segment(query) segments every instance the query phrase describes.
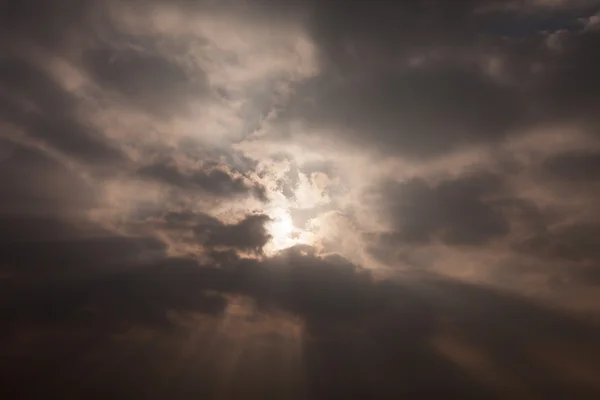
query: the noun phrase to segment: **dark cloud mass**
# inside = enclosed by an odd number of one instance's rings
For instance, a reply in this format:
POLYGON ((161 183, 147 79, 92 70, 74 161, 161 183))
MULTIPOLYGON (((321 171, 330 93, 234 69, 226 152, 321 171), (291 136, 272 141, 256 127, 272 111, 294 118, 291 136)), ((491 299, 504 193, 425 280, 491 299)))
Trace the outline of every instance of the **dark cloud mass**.
POLYGON ((317 100, 312 99, 307 107, 299 106, 301 119, 341 134, 346 132, 361 145, 375 146, 382 151, 389 150, 413 157, 429 156, 452 151, 461 146, 500 139, 522 119, 518 96, 475 71, 446 68, 429 68, 425 67, 404 71, 373 70, 361 76, 350 78, 320 94, 317 100))
POLYGON ((50 76, 38 66, 32 65, 25 60, 7 57, 0 63, 0 84, 2 88, 2 117, 4 122, 14 125, 16 129, 25 131, 29 135, 54 147, 58 150, 91 161, 97 160, 118 161, 119 152, 106 143, 95 129, 84 122, 77 115, 77 99, 68 93, 50 76))
POLYGON ((569 182, 594 182, 600 179, 600 153, 585 151, 571 152, 558 154, 551 157, 544 161, 542 168, 543 173, 550 179, 569 182))
POLYGON ((99 85, 113 89, 116 93, 125 97, 127 101, 132 101, 154 113, 162 113, 174 110, 183 111, 186 106, 186 100, 193 99, 192 95, 201 96, 206 89, 206 83, 201 71, 194 71, 195 80, 191 79, 181 67, 158 55, 150 53, 149 51, 126 49, 116 49, 101 45, 96 48, 89 49, 84 54, 84 63, 99 85))
POLYGON ((261 214, 248 216, 239 222, 231 224, 225 224, 217 220, 209 220, 205 222, 201 222, 193 228, 197 237, 207 246, 211 248, 231 248, 243 251, 255 251, 260 252, 269 240, 270 236, 266 230, 265 225, 270 219, 267 215, 261 214))
POLYGON ((277 399, 463 398, 468 399, 600 399, 600 118, 600 3, 596 0, 507 0, 413 1, 261 0, 238 2, 192 1, 0 0, 0 377, 0 397, 8 399, 60 398, 277 399))
POLYGON ((140 176, 154 179, 162 182, 168 185, 190 190, 198 189, 213 195, 226 197, 238 195, 253 195, 263 201, 266 201, 266 195, 264 187, 240 176, 233 176, 223 169, 214 168, 204 171, 200 171, 188 173, 179 170, 178 166, 168 163, 156 164, 143 167, 137 172, 140 176))
POLYGON ((440 182, 431 186, 424 180, 416 179, 398 184, 387 184, 381 196, 388 204, 391 219, 398 229, 394 234, 400 241, 417 242, 427 242, 433 239, 435 234, 440 234, 443 241, 449 244, 479 245, 496 236, 502 236, 508 233, 508 224, 501 212, 501 207, 486 199, 499 187, 498 177, 483 173, 440 182))

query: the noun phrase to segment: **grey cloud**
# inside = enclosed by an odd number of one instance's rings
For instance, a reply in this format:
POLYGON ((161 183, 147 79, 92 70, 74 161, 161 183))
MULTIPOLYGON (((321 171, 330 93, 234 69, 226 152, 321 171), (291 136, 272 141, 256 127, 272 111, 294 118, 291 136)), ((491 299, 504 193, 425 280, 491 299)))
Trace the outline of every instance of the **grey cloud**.
MULTIPOLYGON (((114 237, 107 233, 107 237, 86 237, 76 236, 70 239, 55 240, 49 239, 37 241, 29 237, 28 241, 18 242, 11 240, 0 243, 0 254, 5 263, 1 269, 15 276, 31 276, 35 279, 35 275, 58 275, 64 273, 85 275, 99 270, 116 269, 143 263, 147 259, 155 258, 166 250, 164 245, 157 240, 150 238, 134 238, 114 237), (110 253, 110 257, 105 256, 110 253)), ((31 228, 51 228, 53 233, 59 233, 54 226, 48 227, 44 221, 33 220, 27 221, 18 221, 19 226, 23 226, 24 222, 28 222, 31 228)), ((6 224, 14 221, 1 221, 6 224)), ((15 225, 6 225, 10 227, 15 225)))
POLYGON ((131 263, 148 255, 155 255, 164 251, 164 245, 153 238, 129 238, 116 236, 87 220, 86 213, 100 204, 101 192, 93 183, 87 181, 57 160, 36 149, 15 145, 14 150, 10 157, 0 164, 0 182, 2 186, 0 193, 0 270, 18 274, 49 274, 86 268, 92 270, 101 265, 105 267, 131 263))
POLYGON ((481 47, 479 51, 486 51, 502 60, 503 70, 512 81, 513 86, 521 88, 524 96, 534 113, 534 119, 544 123, 569 122, 597 124, 598 89, 599 81, 595 72, 598 68, 599 58, 594 50, 598 45, 600 37, 598 30, 586 28, 585 21, 598 11, 598 2, 589 6, 568 11, 561 7, 548 12, 536 12, 526 15, 520 15, 501 13, 492 15, 489 43, 487 47, 481 47))
POLYGON ((431 184, 421 179, 414 179, 401 183, 392 183, 382 189, 383 209, 385 214, 389 216, 396 231, 388 238, 394 241, 410 243, 426 243, 438 237, 445 243, 455 245, 481 245, 491 239, 504 236, 509 232, 509 224, 497 206, 486 198, 499 190, 499 177, 485 173, 477 174, 469 175, 452 180, 446 180, 436 184, 431 184))
MULTIPOLYGON (((76 214, 92 206, 97 204, 98 190, 92 185, 60 162, 38 150, 26 148, 20 145, 12 144, 12 154, 0 163, 0 182, 2 190, 0 192, 0 215, 55 215, 76 214)), ((0 143, 11 143, 4 141, 0 141, 0 143)))
POLYGON ((582 118, 593 121, 597 123, 598 105, 600 101, 600 80, 596 71, 600 68, 600 57, 595 49, 600 45, 600 30, 595 29, 576 32, 569 34, 564 43, 564 50, 558 52, 548 62, 547 71, 542 77, 540 95, 550 112, 555 113, 556 117, 581 119, 582 118))
POLYGON ((409 157, 428 157, 450 152, 463 147, 502 139, 526 117, 515 93, 473 70, 450 67, 438 68, 417 68, 400 71, 380 70, 368 71, 359 77, 346 80, 322 90, 320 85, 314 94, 307 94, 305 99, 299 99, 297 104, 293 103, 289 111, 290 119, 304 121, 308 126, 321 128, 341 140, 345 140, 386 153, 394 153, 409 157))
MULTIPOLYGON (((1 314, 10 325, 4 336, 6 343, 19 346, 20 359, 3 358, 2 369, 9 367, 16 379, 3 390, 32 394, 49 387, 60 393, 90 394, 101 383, 83 378, 75 389, 59 380, 39 359, 61 361, 61 371, 69 371, 69 378, 84 377, 117 357, 123 347, 118 342, 105 340, 112 334, 142 325, 150 328, 151 338, 133 358, 119 358, 132 367, 125 370, 145 372, 142 379, 130 371, 124 384, 115 377, 122 373, 118 366, 104 371, 100 393, 120 393, 125 389, 128 394, 144 397, 145 391, 166 392, 173 396, 207 395, 217 388, 212 376, 219 376, 218 360, 237 347, 229 342, 221 320, 201 319, 207 337, 197 332, 191 338, 184 327, 165 317, 167 310, 217 316, 225 311, 226 295, 244 295, 257 300, 257 311, 241 319, 256 323, 277 309, 303 319, 304 333, 300 338, 303 380, 295 393, 309 392, 311 400, 338 397, 357 399, 367 396, 398 396, 420 393, 436 397, 449 394, 464 397, 481 397, 534 395, 546 398, 559 398, 566 393, 583 397, 597 393, 595 382, 578 379, 544 361, 538 332, 543 332, 555 349, 567 352, 575 343, 585 349, 570 352, 575 360, 594 359, 599 350, 596 343, 597 327, 511 294, 486 287, 437 278, 420 278, 407 282, 374 280, 362 269, 339 257, 325 258, 303 253, 302 249, 291 249, 285 254, 263 261, 234 260, 225 268, 199 267, 186 260, 171 260, 143 270, 98 276, 83 281, 53 282, 15 286, 0 293, 11 301, 1 314), (164 354, 169 354, 181 368, 176 377, 178 384, 167 389, 155 384, 164 372, 153 365, 164 365, 164 354), (34 354, 26 341, 15 341, 23 323, 54 346, 41 346, 34 354), (38 385, 21 387, 17 385, 31 370, 40 371, 38 385), (484 362, 470 364, 459 349, 484 362), (99 345, 103 349, 90 364, 88 358, 99 345), (484 379, 489 367, 498 380, 484 379), (74 338, 67 333, 76 328, 80 336, 74 338), (102 322, 83 329, 91 321, 102 322), (192 359, 188 341, 193 343, 192 359)), ((281 366, 251 362, 253 354, 268 357, 271 353, 255 353, 260 348, 250 332, 244 332, 245 345, 252 346, 253 352, 241 352, 231 384, 242 392, 244 397, 258 397, 267 390, 275 396, 282 394, 284 389, 267 378, 281 366), (251 380, 245 379, 259 364, 263 370, 251 380)))
POLYGON ((164 223, 163 228, 175 231, 193 231, 195 244, 203 245, 209 254, 214 254, 218 257, 226 255, 227 250, 246 252, 256 252, 260 253, 271 237, 267 230, 266 224, 270 221, 270 217, 264 214, 250 214, 235 223, 226 223, 219 219, 208 214, 197 212, 188 211, 170 212, 162 216, 164 223))
POLYGON ((200 225, 195 228, 196 235, 200 238, 205 238, 204 244, 209 247, 228 247, 244 251, 253 251, 260 252, 270 238, 265 225, 270 219, 266 214, 249 215, 237 223, 233 224, 200 225))
POLYGON ((3 0, 0 4, 0 29, 3 33, 2 42, 11 45, 39 44, 57 51, 64 51, 73 41, 80 40, 92 35, 96 23, 104 17, 103 8, 91 1, 65 0, 60 0, 49 2, 42 0, 3 0))
POLYGON ((593 128, 597 121, 597 51, 599 30, 586 28, 583 21, 597 11, 598 3, 591 2, 584 7, 533 8, 534 12, 523 15, 492 7, 488 12, 480 12, 487 2, 379 2, 375 5, 358 3, 349 6, 333 1, 315 5, 312 9, 314 16, 310 29, 317 45, 338 68, 333 68, 326 62, 323 75, 311 83, 305 83, 297 89, 297 99, 291 103, 284 117, 305 122, 308 127, 319 128, 319 132, 335 131, 335 138, 379 150, 416 158, 442 154, 474 145, 497 142, 511 133, 541 124, 587 122, 593 128), (548 37, 561 32, 561 49, 552 49, 547 44, 548 37), (413 57, 425 60, 412 68, 398 67, 413 57), (495 72, 487 69, 491 59, 497 63, 495 72), (440 24, 425 24, 421 21, 438 21, 440 24))
POLYGON ((319 45, 327 62, 342 70, 352 70, 360 67, 361 60, 374 59, 392 60, 395 55, 402 54, 406 55, 426 47, 440 47, 459 44, 472 39, 476 32, 477 25, 471 14, 478 1, 460 1, 451 3, 442 1, 427 2, 415 1, 392 2, 386 1, 372 3, 356 2, 345 4, 333 1, 308 1, 311 12, 310 30, 314 39, 319 45))
POLYGON ((119 94, 129 101, 154 113, 163 114, 169 114, 173 112, 183 112, 189 101, 194 99, 198 100, 204 97, 208 90, 206 78, 202 71, 195 70, 193 80, 182 67, 150 50, 138 50, 130 48, 122 48, 111 46, 107 44, 99 44, 83 53, 83 62, 99 86, 104 90, 111 90, 119 94))
POLYGON ((178 227, 193 227, 197 225, 201 225, 216 226, 222 224, 218 219, 209 215, 203 213, 199 213, 186 210, 187 211, 177 212, 173 211, 166 213, 163 217, 164 221, 170 226, 177 228, 178 227))
POLYGON ((51 77, 37 66, 17 57, 8 57, 0 60, 0 86, 2 90, 0 97, 3 106, 0 112, 0 117, 4 121, 15 125, 36 139, 41 140, 57 149, 81 160, 92 162, 118 162, 123 157, 121 153, 105 140, 102 135, 78 116, 77 111, 78 100, 74 96, 67 92, 51 77))
POLYGON ((540 235, 535 236, 517 245, 516 248, 521 251, 531 254, 536 254, 549 259, 562 259, 572 261, 589 261, 596 262, 600 261, 600 251, 598 247, 600 240, 600 224, 591 221, 585 222, 572 223, 553 230, 540 235))
POLYGON ((186 283, 190 261, 173 259, 162 261, 161 267, 146 266, 142 269, 124 270, 116 272, 112 270, 102 272, 88 273, 72 280, 64 280, 53 278, 35 282, 27 282, 7 288, 3 295, 4 305, 0 311, 4 321, 17 328, 20 324, 32 324, 56 326, 78 319, 100 321, 111 324, 105 328, 108 332, 122 323, 127 326, 142 324, 160 328, 169 328, 171 324, 167 316, 168 311, 189 312, 218 315, 225 309, 227 301, 222 295, 207 293, 196 289, 194 284, 186 283), (163 274, 161 268, 171 267, 173 271, 167 275, 163 274), (89 310, 86 316, 85 309, 89 310))
POLYGON ((563 265, 564 270, 555 272, 558 280, 561 284, 575 286, 579 285, 588 286, 596 286, 600 284, 600 251, 597 246, 600 241, 600 224, 593 221, 581 221, 571 223, 533 235, 526 239, 513 244, 513 249, 520 253, 538 258, 542 262, 558 262, 563 265))
POLYGON ((565 182, 594 182, 600 180, 600 153, 589 151, 573 152, 561 153, 551 156, 544 161, 541 167, 542 173, 546 179, 565 182))
POLYGON ((19 275, 53 275, 67 272, 83 274, 90 273, 100 268, 119 268, 125 265, 132 265, 162 255, 166 249, 163 243, 151 237, 129 237, 119 236, 88 223, 84 220, 64 217, 59 215, 43 216, 9 216, 1 216, 0 247, 0 270, 19 275))
POLYGON ((600 264, 594 264, 590 266, 585 266, 573 272, 571 279, 575 278, 577 283, 587 285, 593 285, 600 286, 600 264))
POLYGON ((253 171, 256 171, 258 167, 258 161, 247 157, 243 152, 229 148, 212 148, 203 146, 189 137, 180 141, 177 152, 191 159, 202 159, 205 166, 210 168, 226 166, 234 173, 245 175, 253 171))
POLYGON ((508 220, 518 221, 527 232, 534 235, 545 234, 548 228, 548 224, 559 218, 553 210, 545 210, 541 208, 533 201, 519 198, 506 198, 493 201, 493 205, 499 208, 508 220))
POLYGON ((239 270, 242 280, 242 290, 256 298, 263 307, 275 306, 314 320, 353 318, 363 312, 368 312, 370 297, 369 289, 372 283, 370 273, 340 256, 320 257, 310 253, 310 249, 300 246, 285 251, 255 267, 248 266, 239 270))
POLYGON ((209 194, 221 197, 232 197, 242 195, 252 195, 262 201, 267 201, 266 189, 262 185, 252 182, 247 179, 240 176, 233 176, 222 169, 218 168, 212 168, 208 170, 202 170, 189 173, 182 171, 176 166, 170 163, 158 163, 140 168, 137 173, 141 176, 157 180, 166 184, 189 190, 202 190, 209 194))
MULTIPOLYGON (((533 256, 542 262, 543 249, 552 241, 547 239, 553 236, 549 226, 565 218, 564 211, 541 207, 532 200, 520 198, 511 192, 509 182, 506 176, 476 169, 453 178, 447 178, 434 182, 414 178, 403 182, 382 184, 380 188, 378 205, 381 215, 390 224, 389 231, 363 233, 368 252, 378 261, 391 266, 405 265, 425 269, 433 265, 440 256, 437 252, 444 253, 443 246, 436 245, 457 246, 464 251, 471 251, 467 248, 493 251, 490 242, 497 240, 512 248, 522 255, 533 256), (428 254, 417 252, 423 246, 431 246, 428 254)), ((580 242, 574 239, 574 243, 585 243, 585 240, 580 242)), ((519 273, 517 267, 512 273, 519 273)))
MULTIPOLYGON (((135 113, 178 119, 189 101, 210 98, 209 77, 156 50, 173 38, 127 36, 107 19, 107 1, 0 1, 0 42, 5 55, 0 66, 0 118, 66 155, 82 171, 73 171, 41 151, 16 146, 0 164, 0 319, 2 323, 0 373, 10 378, 0 391, 7 398, 45 398, 49 392, 63 398, 214 398, 426 398, 598 398, 598 327, 591 322, 483 284, 467 284, 419 271, 383 278, 339 255, 324 255, 311 246, 297 246, 272 256, 260 253, 269 240, 269 216, 249 209, 237 222, 225 222, 180 196, 148 211, 122 193, 132 213, 118 212, 115 222, 126 234, 110 231, 87 220, 90 210, 104 210, 104 181, 92 173, 100 163, 112 184, 125 157, 78 113, 83 103, 32 60, 56 55, 91 78, 97 89, 84 92, 98 105, 138 107, 135 113), (251 315, 238 316, 229 307, 231 298, 254 302, 251 315), (253 334, 262 322, 276 332, 278 324, 293 323, 293 334, 253 334), (189 246, 199 259, 173 258, 168 244, 189 246)), ((597 121, 597 32, 578 23, 592 10, 531 15, 503 10, 480 12, 488 1, 327 1, 297 0, 230 3, 178 0, 167 5, 188 12, 211 12, 224 22, 232 11, 237 22, 247 18, 272 32, 281 22, 317 48, 321 76, 289 86, 290 104, 277 102, 277 137, 290 120, 299 120, 341 142, 377 152, 370 170, 379 167, 380 156, 399 156, 410 165, 414 178, 372 188, 378 202, 359 205, 390 222, 390 232, 365 235, 365 242, 389 267, 403 261, 446 266, 445 252, 495 256, 498 247, 516 264, 502 270, 520 281, 529 262, 557 292, 568 281, 577 289, 598 285, 599 230, 595 218, 563 225, 577 217, 556 195, 560 215, 553 220, 545 208, 524 196, 544 191, 553 181, 595 183, 597 158, 595 151, 555 154, 538 164, 521 161, 494 173, 477 170, 435 180, 428 173, 448 164, 428 164, 433 158, 478 145, 500 145, 533 127, 542 129, 557 122, 582 122, 593 130, 597 121), (498 71, 489 71, 479 64, 498 56, 498 71), (559 30, 561 39, 548 47, 548 38, 559 30)), ((266 202, 266 189, 247 178, 260 168, 266 181, 273 171, 222 143, 219 149, 206 148, 191 136, 179 142, 175 134, 155 143, 129 141, 137 158, 148 164, 132 174, 190 194, 209 194, 214 205, 236 196, 252 195, 266 202), (155 156, 202 161, 202 169, 183 169, 184 162, 153 162, 155 156)), ((290 172, 283 182, 268 182, 291 197, 302 174, 320 171, 334 178, 354 171, 339 171, 336 160, 302 165, 289 150, 290 172)), ((331 207, 289 210, 295 223, 337 208, 334 199, 331 207)), ((262 96, 261 82, 252 82, 261 103, 274 104, 262 96)), ((116 141, 133 136, 124 131, 111 135, 116 141)), ((251 144, 260 149, 263 137, 258 133, 251 144)), ((235 89, 227 100, 238 105, 235 89)), ((146 1, 138 3, 154 7, 162 2, 146 1)))
POLYGON ((266 201, 266 193, 264 187, 260 186, 257 184, 251 185, 249 184, 241 178, 237 177, 234 178, 225 171, 221 169, 213 169, 208 172, 203 174, 195 174, 193 178, 193 182, 208 191, 212 193, 234 194, 238 193, 251 192, 258 198, 263 201, 266 201))

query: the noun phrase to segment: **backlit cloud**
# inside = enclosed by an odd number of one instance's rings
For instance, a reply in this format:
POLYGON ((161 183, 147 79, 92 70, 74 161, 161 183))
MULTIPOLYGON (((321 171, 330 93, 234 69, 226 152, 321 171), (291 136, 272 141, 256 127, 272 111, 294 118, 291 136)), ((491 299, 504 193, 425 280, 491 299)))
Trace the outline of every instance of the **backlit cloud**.
POLYGON ((598 332, 600 292, 600 220, 598 214, 600 155, 599 1, 524 0, 398 1, 273 0, 235 1, 6 0, 0 2, 0 314, 3 325, 0 370, 8 377, 7 398, 38 398, 54 392, 60 397, 297 398, 307 399, 401 397, 595 398, 600 394, 598 332))

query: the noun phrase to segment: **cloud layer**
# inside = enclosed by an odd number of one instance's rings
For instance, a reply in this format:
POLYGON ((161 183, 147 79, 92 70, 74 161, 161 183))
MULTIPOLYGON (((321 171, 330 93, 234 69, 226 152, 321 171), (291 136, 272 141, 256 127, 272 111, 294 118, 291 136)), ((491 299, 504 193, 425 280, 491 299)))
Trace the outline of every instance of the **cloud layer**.
POLYGON ((588 398, 600 393, 600 368, 597 342, 600 301, 600 227, 597 209, 600 192, 600 78, 600 4, 593 0, 344 2, 304 0, 234 2, 190 1, 6 1, 0 1, 0 317, 3 326, 0 369, 11 380, 6 389, 9 398, 43 397, 52 391, 65 398, 110 397, 304 398, 431 397, 446 394, 472 398, 588 398))

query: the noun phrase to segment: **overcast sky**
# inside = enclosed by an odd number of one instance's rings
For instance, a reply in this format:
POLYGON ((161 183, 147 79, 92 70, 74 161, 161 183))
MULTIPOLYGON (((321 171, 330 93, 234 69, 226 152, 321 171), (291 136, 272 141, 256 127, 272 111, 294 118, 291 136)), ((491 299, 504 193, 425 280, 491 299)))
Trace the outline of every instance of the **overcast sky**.
POLYGON ((600 398, 600 59, 600 1, 592 0, 343 1, 339 0, 0 0, 0 370, 3 398, 328 399, 413 398, 600 398))

